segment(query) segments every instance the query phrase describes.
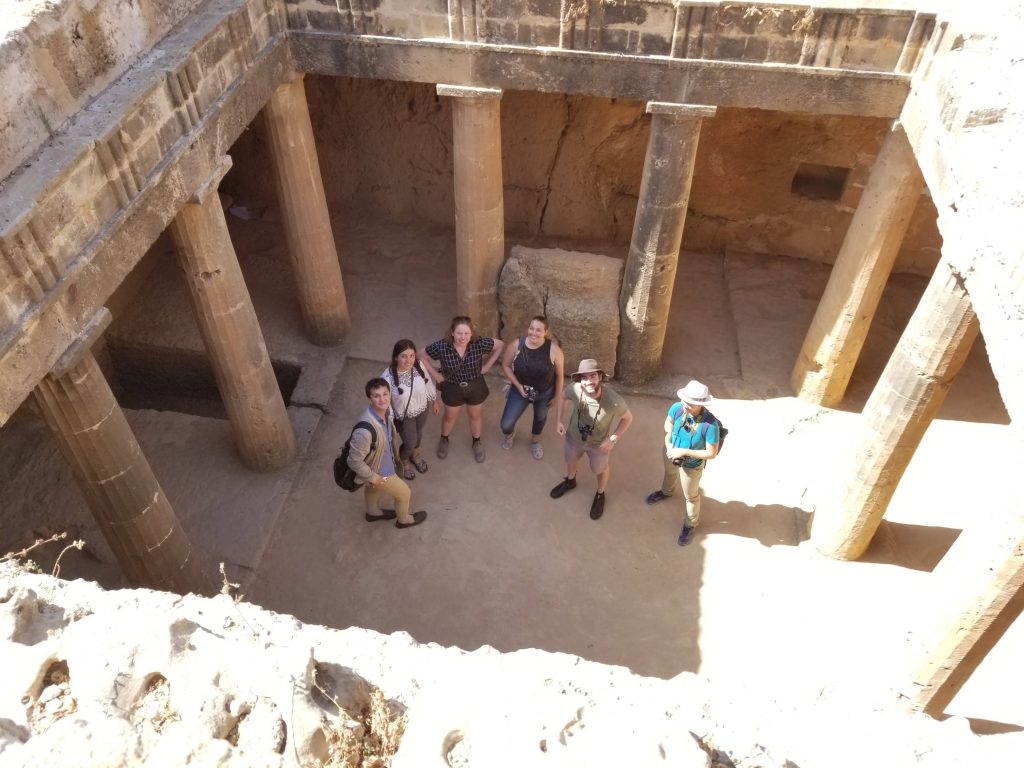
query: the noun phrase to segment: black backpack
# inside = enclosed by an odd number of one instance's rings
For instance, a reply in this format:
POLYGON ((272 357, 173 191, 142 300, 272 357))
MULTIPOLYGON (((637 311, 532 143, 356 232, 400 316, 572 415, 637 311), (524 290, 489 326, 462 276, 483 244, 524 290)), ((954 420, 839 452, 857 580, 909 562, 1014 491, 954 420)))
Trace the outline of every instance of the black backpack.
POLYGON ((353 428, 349 438, 344 444, 341 453, 334 461, 334 478, 337 485, 348 491, 353 492, 359 489, 363 484, 354 471, 348 464, 348 458, 350 453, 352 436, 357 429, 366 429, 371 434, 371 441, 370 454, 376 450, 376 431, 368 422, 360 421, 353 428))
POLYGON ((705 413, 709 418, 703 421, 701 425, 701 436, 706 440, 707 430, 712 422, 717 424, 719 433, 718 450, 716 457, 721 454, 726 437, 729 431, 719 419, 711 412, 705 409, 705 413))

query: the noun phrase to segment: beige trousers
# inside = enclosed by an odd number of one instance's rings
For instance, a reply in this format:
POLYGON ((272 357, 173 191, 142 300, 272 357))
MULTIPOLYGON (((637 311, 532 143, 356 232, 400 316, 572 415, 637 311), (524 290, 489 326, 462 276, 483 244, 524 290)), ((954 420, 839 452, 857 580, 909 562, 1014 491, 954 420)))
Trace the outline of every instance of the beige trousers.
POLYGON ((702 463, 700 467, 692 469, 680 466, 675 466, 667 456, 663 456, 664 460, 664 476, 661 491, 666 496, 673 496, 679 484, 681 485, 685 503, 687 524, 693 527, 698 525, 700 517, 701 498, 700 483, 705 463, 702 463))
POLYGON ((375 487, 368 483, 364 485, 364 494, 367 514, 376 515, 380 513, 379 497, 382 492, 393 497, 398 521, 404 523, 412 522, 412 518, 409 513, 409 509, 411 497, 411 490, 405 481, 396 474, 388 476, 383 484, 375 487))

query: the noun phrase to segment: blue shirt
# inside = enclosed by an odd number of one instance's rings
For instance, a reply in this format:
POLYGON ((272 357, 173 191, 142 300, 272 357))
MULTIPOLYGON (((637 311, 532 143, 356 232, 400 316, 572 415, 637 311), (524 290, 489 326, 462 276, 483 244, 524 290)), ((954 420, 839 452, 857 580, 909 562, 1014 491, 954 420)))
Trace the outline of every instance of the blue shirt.
MULTIPOLYGON (((709 445, 717 445, 719 438, 719 430, 717 420, 709 415, 708 410, 702 410, 699 416, 695 419, 684 411, 681 403, 677 402, 669 408, 668 417, 673 420, 673 427, 671 439, 673 447, 696 450, 703 450, 709 445)), ((689 468, 699 468, 705 460, 687 456, 682 459, 683 466, 689 468)))
POLYGON ((385 448, 378 474, 384 477, 396 474, 392 441, 392 433, 387 421, 386 416, 382 419, 373 411, 373 415, 382 426, 385 436, 385 448))

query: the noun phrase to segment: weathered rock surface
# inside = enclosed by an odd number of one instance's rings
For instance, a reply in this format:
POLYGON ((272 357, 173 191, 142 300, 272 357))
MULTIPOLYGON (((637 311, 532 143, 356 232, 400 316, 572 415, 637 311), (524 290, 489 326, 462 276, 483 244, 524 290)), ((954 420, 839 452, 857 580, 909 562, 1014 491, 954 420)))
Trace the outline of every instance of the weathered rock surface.
POLYGON ((499 304, 503 338, 509 340, 523 334, 533 316, 543 314, 548 317, 553 333, 563 342, 566 374, 576 370, 582 358, 596 358, 609 374, 614 373, 620 324, 618 304, 623 268, 622 260, 602 255, 554 249, 536 249, 514 245, 499 277, 499 304))
POLYGON ((519 766, 673 765, 686 767, 893 766, 1009 765, 1013 750, 1024 748, 1024 734, 976 737, 959 718, 945 723, 868 708, 846 713, 826 696, 803 711, 760 700, 750 690, 724 696, 688 672, 669 680, 647 678, 571 656, 531 650, 502 655, 487 646, 474 652, 417 644, 404 632, 389 636, 354 628, 340 631, 308 625, 223 595, 209 599, 140 590, 105 592, 92 583, 61 581, 0 564, 5 586, 0 593, 0 760, 3 765, 290 766, 294 765, 519 766))

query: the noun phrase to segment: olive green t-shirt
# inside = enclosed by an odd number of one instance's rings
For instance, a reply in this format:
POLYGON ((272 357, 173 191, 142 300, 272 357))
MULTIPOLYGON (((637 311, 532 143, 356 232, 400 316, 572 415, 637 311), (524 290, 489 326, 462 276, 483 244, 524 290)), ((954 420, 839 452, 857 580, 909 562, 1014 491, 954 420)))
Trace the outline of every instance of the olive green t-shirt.
POLYGON ((582 398, 582 384, 578 382, 571 382, 565 387, 564 394, 567 410, 567 432, 572 438, 589 446, 598 446, 609 437, 614 426, 628 410, 628 406, 622 397, 607 386, 603 385, 600 398, 596 401, 588 397, 582 398))

